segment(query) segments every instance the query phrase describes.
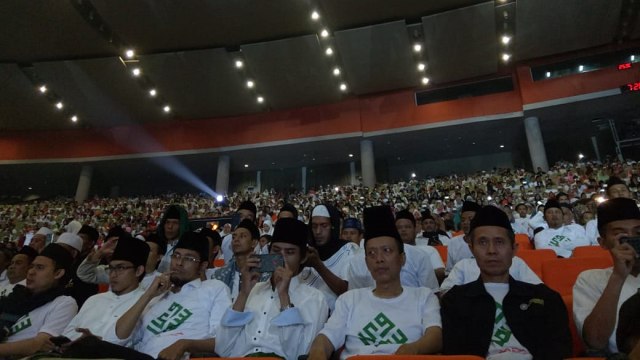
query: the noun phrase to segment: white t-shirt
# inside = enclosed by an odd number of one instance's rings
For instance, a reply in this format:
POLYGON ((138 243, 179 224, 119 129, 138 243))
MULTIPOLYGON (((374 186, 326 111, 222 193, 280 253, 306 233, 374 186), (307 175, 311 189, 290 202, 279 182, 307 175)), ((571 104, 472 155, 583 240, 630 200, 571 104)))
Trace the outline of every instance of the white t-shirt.
MULTIPOLYGON (((573 289, 573 314, 578 334, 582 334, 585 319, 589 316, 598 301, 602 295, 611 275, 613 272, 613 267, 605 269, 593 269, 582 272, 577 279, 573 289)), ((638 292, 640 285, 640 277, 636 277, 628 275, 623 285, 617 305, 616 316, 616 322, 608 343, 608 350, 614 353, 618 352, 618 348, 616 342, 616 331, 618 320, 618 316, 620 308, 625 301, 638 292)))
MULTIPOLYGON (((324 264, 333 274, 342 279, 348 281, 348 271, 349 265, 358 249, 358 247, 355 243, 349 242, 344 245, 335 253, 329 258, 323 262, 324 264)), ((337 296, 329 287, 315 269, 306 266, 298 276, 299 280, 303 283, 315 288, 321 291, 325 295, 325 299, 331 310, 333 310, 337 296)))
POLYGON ((26 279, 23 279, 23 280, 14 284, 8 283, 4 286, 0 286, 0 297, 8 296, 8 295, 12 293, 15 286, 18 285, 26 286, 26 279))
MULTIPOLYGON (((409 287, 426 287, 435 292, 439 292, 439 285, 430 261, 424 261, 427 257, 425 252, 412 245, 405 244, 404 249, 406 257, 405 265, 402 267, 400 275, 401 285, 409 287)), ((355 289, 375 286, 375 282, 368 269, 366 264, 364 246, 356 252, 349 265, 348 275, 349 289, 355 289)))
POLYGON ((599 235, 597 219, 592 219, 585 225, 585 229, 586 237, 590 244, 595 246, 599 246, 598 239, 599 235))
MULTIPOLYGON (((446 292, 456 285, 463 285, 474 281, 478 279, 480 275, 480 271, 476 259, 473 258, 469 259, 464 259, 458 262, 443 282, 440 287, 442 293, 446 292)), ((539 284, 543 282, 528 266, 521 258, 514 256, 508 273, 516 280, 533 284, 539 284)))
POLYGON ((447 248, 448 255, 447 253, 446 273, 450 272, 453 267, 458 262, 463 259, 473 258, 470 248, 468 244, 464 239, 464 235, 460 235, 451 239, 447 248))
POLYGON ((341 355, 341 359, 360 354, 393 354, 400 345, 416 341, 423 336, 427 328, 436 326, 441 328, 440 307, 438 299, 431 290, 423 287, 403 287, 403 294, 391 299, 377 298, 373 293, 373 288, 366 288, 351 290, 340 296, 336 302, 336 309, 320 333, 325 334, 336 350, 345 345, 341 355))
POLYGON ((530 226, 529 221, 530 219, 527 217, 523 218, 519 217, 515 217, 514 222, 513 221, 512 226, 514 233, 519 234, 525 234, 531 238, 533 235, 533 230, 530 226))
POLYGON ((13 342, 32 338, 38 335, 38 333, 46 333, 52 336, 59 336, 77 312, 78 309, 76 301, 70 296, 59 296, 46 304, 37 308, 20 318, 10 329, 10 335, 5 342, 13 342))
POLYGON ((90 330, 92 334, 100 337, 104 340, 123 346, 126 342, 113 336, 117 320, 138 301, 144 292, 144 288, 138 287, 138 288, 126 294, 119 296, 110 291, 93 295, 87 299, 78 313, 67 326, 62 334, 71 340, 75 340, 82 335, 76 328, 86 328, 90 330))
POLYGON ((170 291, 153 299, 144 310, 132 335, 132 341, 134 349, 156 358, 159 352, 181 339, 205 339, 215 337, 222 316, 227 308, 231 306, 228 287, 223 283, 217 280, 211 280, 203 281, 196 279, 182 286, 181 290, 177 294, 170 291))
POLYGON ((584 229, 579 226, 562 226, 556 229, 549 228, 541 231, 534 236, 535 249, 551 249, 555 251, 558 256, 566 258, 571 257, 573 251, 576 247, 590 245, 586 238, 584 229))
POLYGON ((443 269, 445 266, 439 253, 433 246, 425 245, 416 245, 415 248, 425 252, 431 264, 434 269, 443 269))
POLYGON ((505 297, 509 290, 509 283, 484 283, 485 289, 493 298, 495 302, 496 308, 494 327, 487 355, 487 360, 531 360, 532 356, 529 352, 516 338, 508 326, 506 318, 502 310, 502 304, 505 297))

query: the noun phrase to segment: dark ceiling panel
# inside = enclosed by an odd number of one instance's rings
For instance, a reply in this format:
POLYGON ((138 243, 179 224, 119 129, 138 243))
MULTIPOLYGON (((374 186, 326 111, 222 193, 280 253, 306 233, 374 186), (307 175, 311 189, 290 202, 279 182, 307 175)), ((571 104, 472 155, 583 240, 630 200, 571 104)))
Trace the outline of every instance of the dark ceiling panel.
POLYGON ((281 38, 314 32, 313 25, 309 19, 310 10, 304 1, 271 0, 267 1, 235 0, 194 0, 172 1, 143 0, 139 1, 123 0, 91 0, 94 5, 112 28, 123 40, 138 48, 141 53, 164 51, 173 51, 194 48, 236 46, 247 43, 281 38), (287 19, 282 21, 285 13, 287 19))
POLYGON ((422 18, 423 30, 426 45, 427 69, 428 76, 436 83, 448 82, 495 73, 497 71, 498 53, 494 5, 492 1, 468 7, 428 16, 422 18))
POLYGON ((620 16, 621 0, 522 0, 518 0, 516 19, 517 24, 515 41, 516 53, 519 59, 528 59, 563 53, 585 48, 589 48, 613 42, 620 16))
POLYGON ((336 101, 340 98, 339 84, 335 80, 331 74, 330 64, 320 45, 316 34, 288 39, 247 45, 242 47, 242 51, 247 62, 247 67, 255 77, 257 92, 263 95, 270 106, 276 109, 280 109, 312 105, 336 101))
POLYGON ((359 95, 415 86, 419 83, 420 77, 416 69, 416 63, 413 58, 411 45, 408 38, 407 29, 403 20, 395 22, 336 32, 335 37, 338 50, 346 73, 345 75, 353 92, 359 95))
POLYGON ((195 51, 141 56, 141 64, 145 72, 157 86, 158 90, 178 108, 182 117, 196 119, 223 116, 236 115, 260 110, 250 93, 243 84, 243 79, 233 65, 233 60, 224 49, 212 49, 195 51))
POLYGON ((71 127, 70 123, 37 89, 15 64, 0 64, 0 97, 2 100, 0 107, 0 130, 18 130, 41 129, 50 129, 64 127, 71 127))
POLYGON ((48 59, 65 59, 114 53, 114 48, 101 38, 82 18, 68 1, 40 1, 2 0, 0 4, 0 23, 4 30, 0 31, 0 42, 2 49, 0 53, 0 61, 30 62, 48 59))
POLYGON ((640 13, 639 11, 634 21, 635 26, 634 27, 633 31, 630 36, 631 39, 640 39, 640 13))
POLYGON ((63 101, 76 110, 83 124, 94 127, 102 127, 158 121, 170 118, 163 114, 161 109, 136 83, 133 77, 123 66, 118 58, 104 58, 100 59, 37 63, 35 69, 39 76, 46 81, 49 87, 62 97, 63 101))
POLYGON ((328 24, 335 30, 343 30, 348 28, 359 27, 380 23, 393 21, 403 19, 408 19, 419 22, 421 17, 432 14, 473 5, 487 0, 432 0, 428 1, 420 0, 405 0, 401 1, 373 0, 346 1, 342 0, 324 0, 319 2, 321 11, 325 12, 328 24))

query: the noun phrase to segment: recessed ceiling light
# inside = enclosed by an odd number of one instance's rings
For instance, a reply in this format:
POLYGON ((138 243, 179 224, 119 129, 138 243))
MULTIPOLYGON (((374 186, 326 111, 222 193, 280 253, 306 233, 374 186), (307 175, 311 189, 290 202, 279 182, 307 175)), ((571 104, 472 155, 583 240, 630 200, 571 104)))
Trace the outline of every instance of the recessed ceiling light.
POLYGON ((264 102, 264 98, 262 96, 258 96, 257 98, 257 102, 259 103, 263 103, 264 102))
POLYGON ((503 148, 504 148, 504 145, 501 145, 498 147, 503 148))
POLYGON ((55 107, 58 109, 62 109, 64 106, 65 105, 61 102, 59 102, 55 104, 55 107))
POLYGON ((329 33, 327 29, 323 29, 320 34, 321 36, 321 37, 325 38, 329 36, 329 33))
POLYGON ((633 61, 631 62, 635 61, 635 55, 631 55, 630 57, 630 61, 633 61))
POLYGON ((331 47, 327 47, 325 51, 325 53, 327 56, 331 56, 333 53, 333 51, 331 47))
POLYGON ((77 122, 78 118, 76 115, 74 115, 71 117, 71 121, 73 122, 77 122))
POLYGON ((151 97, 155 97, 157 94, 157 90, 152 88, 152 89, 149 90, 149 94, 151 97))
POLYGON ((347 90, 347 86, 346 83, 341 83, 339 88, 340 88, 341 91, 345 92, 347 90))
POLYGON ((317 11, 313 11, 311 14, 311 19, 314 20, 318 20, 320 17, 319 13, 317 11))
POLYGON ((415 173, 411 173, 411 177, 414 178, 416 177, 416 174, 415 173))
POLYGON ((239 69, 243 67, 243 65, 244 65, 242 60, 236 60, 235 63, 235 67, 239 69))
POLYGON ((413 48, 414 52, 420 52, 422 49, 422 45, 419 43, 417 43, 413 45, 413 48))
POLYGON ((246 86, 249 88, 253 88, 255 84, 254 83, 252 80, 248 80, 246 83, 246 86))
POLYGON ((171 111, 171 107, 169 105, 165 105, 163 108, 163 110, 165 113, 169 113, 171 111))
POLYGON ((421 80, 421 81, 423 85, 427 85, 429 82, 430 81, 428 77, 423 77, 421 80))
POLYGON ((352 154, 347 155, 351 158, 355 155, 352 154))
POLYGON ((249 164, 244 164, 244 167, 247 168, 249 167, 249 164))
POLYGON ((502 55, 502 59, 504 62, 508 62, 510 59, 511 55, 507 53, 503 53, 502 55))
POLYGON ((129 59, 133 58, 135 55, 135 53, 133 49, 127 49, 125 52, 125 56, 129 59))
POLYGON ((339 76, 341 72, 340 69, 341 68, 335 67, 333 70, 333 75, 335 76, 339 76))
POLYGON ((583 65, 579 65, 578 69, 580 72, 584 71, 584 66, 583 65))
POLYGON ((141 75, 141 69, 139 68, 135 68, 132 70, 132 74, 137 77, 141 75))
POLYGON ((547 78, 551 77, 551 72, 547 71, 545 74, 545 75, 547 78))
POLYGON ((417 65, 417 69, 420 71, 421 71, 425 70, 426 66, 424 63, 420 63, 417 65))
POLYGON ((42 93, 46 93, 48 89, 46 86, 47 85, 43 85, 39 87, 39 91, 42 93))
POLYGON ((501 38, 501 40, 502 44, 506 45, 510 43, 511 37, 506 35, 503 35, 501 38))

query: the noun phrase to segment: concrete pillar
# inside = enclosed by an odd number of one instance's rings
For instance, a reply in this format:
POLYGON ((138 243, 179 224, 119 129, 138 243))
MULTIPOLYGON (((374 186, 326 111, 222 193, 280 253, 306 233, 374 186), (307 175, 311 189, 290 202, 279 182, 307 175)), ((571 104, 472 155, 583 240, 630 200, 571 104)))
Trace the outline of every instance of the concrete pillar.
POLYGON ((307 167, 305 166, 304 165, 301 169, 301 190, 304 195, 306 192, 306 183, 307 167))
POLYGON ((368 187, 372 187, 376 184, 375 165, 375 161, 373 148, 373 144, 371 140, 362 140, 360 143, 361 169, 363 185, 368 187))
POLYGON ((255 186, 256 192, 261 192, 261 172, 259 169, 256 173, 256 188, 255 186))
POLYGON ((75 202, 81 203, 85 201, 88 197, 92 178, 93 168, 88 165, 84 165, 81 170, 76 191, 75 198, 75 202))
POLYGON ((350 165, 350 184, 353 185, 357 185, 356 170, 355 162, 351 160, 350 165))
POLYGON ((601 159, 598 146, 597 140, 596 136, 592 136, 591 139, 595 154, 598 162, 601 162, 601 159))
POLYGON ((534 173, 539 166, 544 171, 548 171, 549 168, 543 139, 538 118, 536 117, 527 117, 524 121, 526 135, 534 173))
POLYGON ((229 181, 230 159, 229 155, 221 155, 218 160, 218 164, 216 181, 216 185, 215 192, 220 195, 225 195, 228 193, 229 181))

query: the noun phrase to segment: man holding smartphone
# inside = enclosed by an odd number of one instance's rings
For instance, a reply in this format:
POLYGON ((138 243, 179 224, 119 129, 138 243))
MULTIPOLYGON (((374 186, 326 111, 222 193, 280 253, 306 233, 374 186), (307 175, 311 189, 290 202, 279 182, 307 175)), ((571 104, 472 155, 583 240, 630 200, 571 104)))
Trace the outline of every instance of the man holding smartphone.
POLYGON ((637 250, 632 245, 638 245, 640 234, 640 212, 635 201, 627 198, 617 198, 606 201, 597 207, 599 236, 598 240, 601 246, 610 251, 614 264, 612 268, 587 270, 580 274, 573 289, 573 311, 577 328, 588 348, 606 353, 616 353, 620 351, 621 344, 616 342, 616 331, 618 324, 618 317, 620 309, 631 296, 637 293, 640 286, 640 263, 637 250))
POLYGON ((273 356, 289 359, 295 359, 308 352, 311 341, 322 327, 328 316, 328 307, 324 297, 320 291, 301 282, 298 275, 302 269, 301 265, 306 257, 308 228, 303 222, 289 218, 282 218, 276 223, 269 254, 282 256, 283 266, 276 266, 269 281, 259 282, 260 274, 259 269, 268 267, 260 262, 266 257, 250 256, 241 268, 239 295, 232 306, 223 316, 216 341, 216 352, 222 357, 273 356))

